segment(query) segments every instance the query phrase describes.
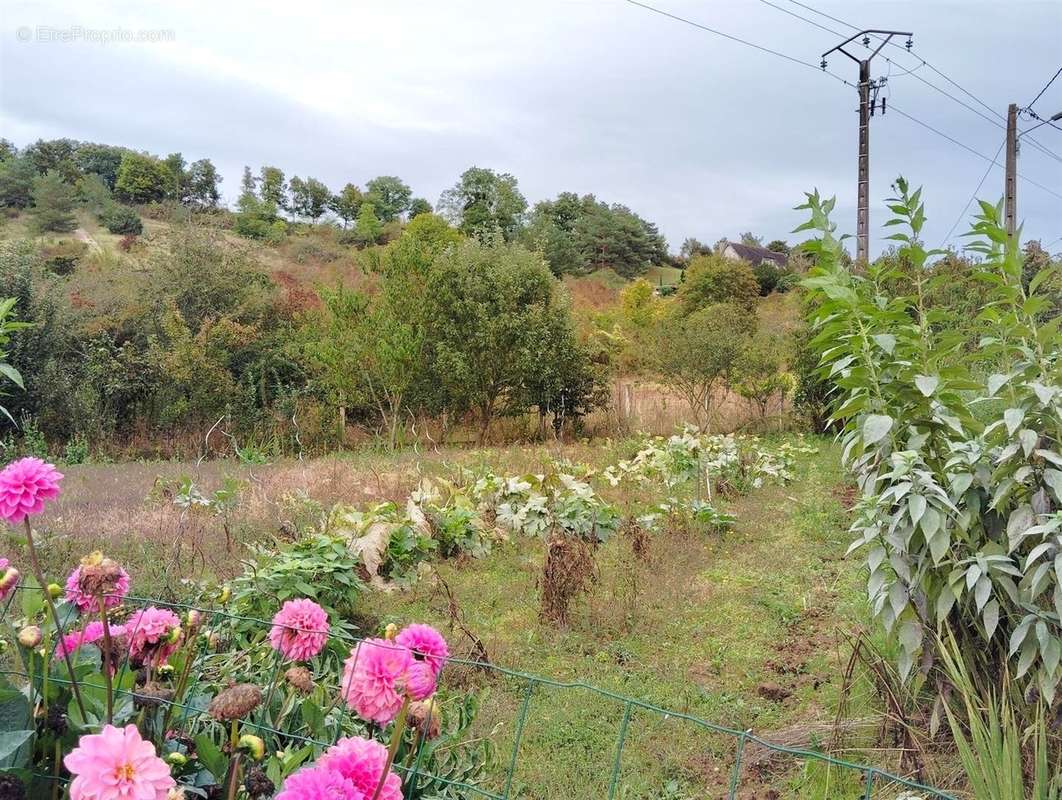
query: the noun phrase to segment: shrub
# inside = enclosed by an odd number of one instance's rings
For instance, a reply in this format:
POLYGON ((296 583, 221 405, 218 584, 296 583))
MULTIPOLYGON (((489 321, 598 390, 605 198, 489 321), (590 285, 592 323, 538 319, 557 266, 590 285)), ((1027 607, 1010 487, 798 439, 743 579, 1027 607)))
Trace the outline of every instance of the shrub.
POLYGON ((894 297, 883 288, 890 275, 887 265, 872 265, 865 276, 852 274, 844 266, 829 214, 834 204, 810 193, 804 207, 820 237, 809 244, 818 264, 805 283, 817 299, 815 346, 822 356, 822 374, 837 386, 834 417, 842 423, 845 460, 862 488, 851 549, 865 549, 869 572, 868 589, 872 611, 898 644, 899 675, 924 677, 935 659, 935 629, 946 625, 955 635, 977 681, 990 685, 1009 670, 1024 688, 1052 703, 1062 672, 1062 539, 1062 440, 1062 391, 1056 363, 1062 340, 1056 323, 1041 324, 1037 317, 1051 302, 1041 291, 1055 276, 1058 266, 1049 266, 1023 285, 1023 258, 1016 239, 1003 230, 1001 208, 983 202, 972 231, 980 237, 974 249, 983 256, 976 279, 987 287, 986 306, 977 318, 980 366, 964 348, 964 334, 951 329, 949 317, 923 304, 938 282, 954 278, 927 268, 930 255, 921 244, 925 214, 920 190, 912 193, 901 177, 891 207, 910 232, 892 235, 902 245, 896 255, 910 262, 911 291, 894 297))
POLYGON ((88 247, 85 243, 75 240, 63 240, 56 243, 47 245, 41 248, 41 258, 44 267, 54 274, 64 276, 73 273, 78 263, 88 253, 88 247))
POLYGON ((99 220, 111 234, 127 234, 138 235, 142 233, 143 227, 140 217, 133 208, 119 203, 110 203, 99 216, 99 220))
POLYGON ((688 314, 714 304, 728 303, 750 311, 760 291, 760 286, 752 269, 746 262, 727 259, 716 255, 701 255, 692 259, 678 292, 678 298, 684 313, 688 314))
POLYGON ((755 326, 755 318, 744 309, 732 304, 719 303, 683 316, 674 315, 663 320, 658 326, 652 341, 653 367, 664 383, 677 392, 688 402, 699 423, 706 425, 711 421, 715 405, 730 387, 740 354, 755 326))

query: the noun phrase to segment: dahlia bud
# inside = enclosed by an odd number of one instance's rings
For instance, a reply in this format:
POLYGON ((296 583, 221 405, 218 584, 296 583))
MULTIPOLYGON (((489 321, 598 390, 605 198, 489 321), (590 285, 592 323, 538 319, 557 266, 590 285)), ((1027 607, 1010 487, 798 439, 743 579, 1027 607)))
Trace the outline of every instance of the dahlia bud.
POLYGON ((59 584, 55 583, 50 583, 47 587, 47 592, 49 596, 53 599, 58 599, 63 593, 63 588, 59 584))
POLYGON ((223 605, 227 603, 231 597, 231 588, 226 584, 221 588, 218 599, 221 604, 223 605))
POLYGON ((238 742, 238 747, 248 752, 254 761, 259 761, 265 756, 265 743, 260 737, 250 734, 246 734, 239 737, 238 742))
POLYGON ((393 641, 396 637, 398 633, 398 626, 394 623, 390 623, 386 626, 384 634, 384 638, 389 641, 393 641))
POLYGON ((243 718, 249 714, 261 704, 263 699, 261 690, 253 684, 237 684, 223 691, 212 700, 207 708, 210 716, 219 721, 229 721, 243 718))
POLYGON ((169 632, 167 638, 167 643, 174 645, 178 644, 182 635, 182 630, 180 626, 174 626, 169 632))
POLYGON ((175 672, 173 665, 167 663, 160 665, 156 668, 156 673, 160 679, 168 679, 172 678, 175 672))
POLYGON ((20 573, 16 568, 9 566, 3 573, 2 577, 0 577, 0 595, 4 595, 17 585, 20 578, 20 573))
POLYGON ((22 628, 18 635, 18 640, 21 645, 27 649, 31 649, 39 646, 43 638, 41 629, 37 626, 27 626, 22 628))
POLYGON ((167 754, 163 760, 171 766, 182 767, 186 765, 188 760, 186 756, 179 752, 175 751, 167 754))
POLYGON ((192 609, 187 612, 186 619, 186 624, 190 631, 193 631, 199 627, 202 622, 202 615, 197 609, 192 609))
POLYGON ((207 639, 208 645, 210 649, 215 651, 219 648, 221 639, 218 633, 214 631, 212 631, 208 634, 207 639))

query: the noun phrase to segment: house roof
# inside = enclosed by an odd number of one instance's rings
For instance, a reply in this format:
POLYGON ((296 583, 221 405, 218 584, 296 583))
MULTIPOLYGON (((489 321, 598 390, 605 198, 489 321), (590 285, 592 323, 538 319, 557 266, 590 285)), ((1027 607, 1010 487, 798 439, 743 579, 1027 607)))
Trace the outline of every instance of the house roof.
POLYGON ((769 250, 763 247, 746 245, 741 243, 733 242, 728 242, 728 246, 742 259, 754 264, 758 264, 765 260, 769 260, 775 262, 778 266, 782 267, 786 266, 787 258, 784 254, 769 250))

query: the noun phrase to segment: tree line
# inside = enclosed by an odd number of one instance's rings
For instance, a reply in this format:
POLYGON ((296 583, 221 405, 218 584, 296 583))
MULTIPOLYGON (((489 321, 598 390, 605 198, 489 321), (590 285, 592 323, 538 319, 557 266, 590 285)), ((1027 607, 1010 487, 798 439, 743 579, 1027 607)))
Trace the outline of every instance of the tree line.
MULTIPOLYGON (((110 232, 136 235, 142 228, 134 208, 164 204, 225 215, 229 210, 221 207, 221 175, 208 157, 188 163, 180 152, 161 157, 123 147, 65 139, 40 140, 20 150, 6 140, 0 140, 0 206, 32 211, 38 233, 71 231, 75 207, 80 203, 90 206, 110 232)), ((658 228, 624 205, 603 203, 594 196, 563 192, 555 198, 530 205, 512 174, 471 166, 436 201, 438 213, 464 235, 477 238, 495 237, 542 252, 555 275, 579 275, 607 268, 628 279, 645 273, 651 266, 675 263, 658 228)), ((407 221, 434 210, 427 198, 415 196, 409 184, 394 175, 379 175, 360 186, 350 181, 335 192, 318 177, 290 175, 276 165, 263 165, 257 171, 245 166, 230 225, 239 235, 277 245, 301 224, 336 226, 342 244, 366 247, 394 241, 407 221)))

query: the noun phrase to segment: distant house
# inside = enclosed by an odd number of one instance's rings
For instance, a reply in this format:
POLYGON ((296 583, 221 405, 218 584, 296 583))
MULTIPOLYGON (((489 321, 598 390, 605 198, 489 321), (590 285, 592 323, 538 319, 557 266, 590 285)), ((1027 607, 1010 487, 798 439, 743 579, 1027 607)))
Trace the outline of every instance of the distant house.
POLYGON ((787 261, 787 255, 772 251, 763 247, 748 245, 726 241, 719 252, 723 257, 733 260, 744 260, 753 266, 757 266, 765 262, 773 262, 778 268, 785 268, 787 261))

